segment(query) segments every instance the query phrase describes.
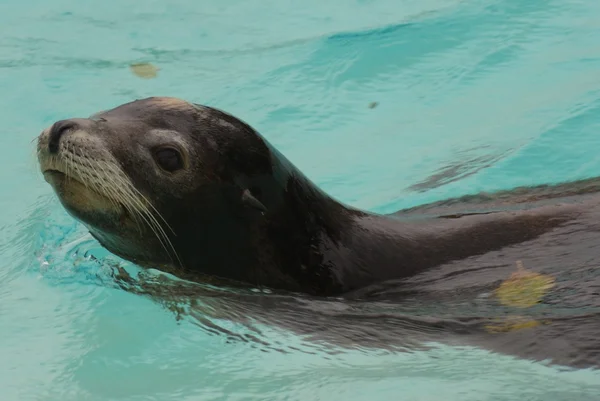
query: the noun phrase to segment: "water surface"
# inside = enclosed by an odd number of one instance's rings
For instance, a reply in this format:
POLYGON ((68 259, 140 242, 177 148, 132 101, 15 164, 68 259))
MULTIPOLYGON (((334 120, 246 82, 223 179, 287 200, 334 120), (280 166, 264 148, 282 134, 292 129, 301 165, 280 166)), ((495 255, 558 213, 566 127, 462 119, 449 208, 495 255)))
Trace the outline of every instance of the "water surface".
MULTIPOLYGON (((238 1, 219 2, 107 0, 100 2, 66 0, 17 2, 12 0, 0 3, 0 91, 0 155, 4 164, 0 172, 0 392, 3 400, 462 400, 597 400, 600 389, 598 371, 561 369, 469 347, 441 346, 414 352, 392 352, 361 349, 338 353, 271 326, 261 326, 261 340, 300 350, 286 353, 267 350, 253 342, 235 341, 194 318, 175 319, 177 314, 153 300, 118 289, 111 280, 111 263, 91 263, 89 254, 109 258, 63 210, 36 169, 32 140, 46 126, 57 119, 88 115, 143 96, 175 96, 225 109, 253 125, 321 187, 344 202, 373 211, 387 212, 450 196, 600 175, 600 120, 600 3, 592 1, 490 0, 477 1, 435 0, 238 1), (148 61, 161 68, 156 79, 144 80, 131 75, 129 64, 148 61)), ((208 322, 243 337, 251 334, 247 328, 222 318, 208 322)))

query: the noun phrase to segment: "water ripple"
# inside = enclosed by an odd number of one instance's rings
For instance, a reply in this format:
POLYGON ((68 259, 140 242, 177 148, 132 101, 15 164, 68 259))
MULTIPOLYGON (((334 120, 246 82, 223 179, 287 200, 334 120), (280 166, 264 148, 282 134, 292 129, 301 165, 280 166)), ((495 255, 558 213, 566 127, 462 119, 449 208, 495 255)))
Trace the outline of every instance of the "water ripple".
MULTIPOLYGON (((223 108, 250 122, 326 190, 344 201, 373 210, 388 211, 466 193, 599 175, 598 140, 600 87, 597 50, 600 3, 587 1, 449 0, 298 2, 272 0, 192 3, 188 0, 96 3, 36 0, 25 3, 0 3, 0 22, 5 36, 0 40, 0 60, 3 119, 0 150, 6 170, 0 173, 3 191, 0 220, 0 324, 3 342, 0 351, 0 385, 4 399, 117 400, 161 399, 364 400, 399 398, 478 400, 485 394, 490 399, 593 400, 600 391, 597 370, 561 370, 496 353, 482 340, 478 349, 472 347, 485 323, 508 312, 490 301, 491 282, 478 286, 491 269, 509 269, 498 254, 498 263, 458 275, 446 270, 410 283, 411 292, 404 289, 380 289, 380 296, 401 296, 405 302, 370 302, 309 299, 297 296, 235 291, 208 285, 193 285, 140 269, 108 254, 51 199, 48 187, 21 172, 27 142, 49 122, 72 115, 84 116, 136 97, 167 94, 223 108), (128 64, 139 61, 153 62, 161 69, 156 80, 139 80, 129 74, 128 64)), ((594 295, 573 283, 598 280, 594 259, 564 273, 570 250, 594 255, 590 242, 569 244, 570 237, 584 238, 580 232, 555 237, 552 246, 565 247, 563 256, 548 265, 564 280, 559 294, 531 313, 540 318, 549 315, 582 325, 598 312, 581 301, 594 295)))

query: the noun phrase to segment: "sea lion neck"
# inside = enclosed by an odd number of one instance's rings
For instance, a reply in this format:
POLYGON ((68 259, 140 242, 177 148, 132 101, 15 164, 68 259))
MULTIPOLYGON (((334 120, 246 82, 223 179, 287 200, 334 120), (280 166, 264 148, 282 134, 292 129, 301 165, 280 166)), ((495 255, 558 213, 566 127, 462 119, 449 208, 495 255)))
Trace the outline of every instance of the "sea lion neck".
MULTIPOLYGON (((576 205, 562 204, 543 206, 529 210, 485 212, 460 215, 427 215, 416 218, 401 212, 395 215, 381 215, 365 213, 354 217, 350 229, 345 231, 343 239, 345 244, 350 250, 350 257, 346 257, 347 263, 340 264, 345 286, 343 292, 364 288, 371 284, 382 283, 388 280, 398 281, 416 275, 429 269, 501 250, 516 244, 534 240, 577 218, 578 210, 576 205), (359 250, 360 254, 354 254, 352 250, 359 250)), ((517 260, 505 261, 512 265, 517 260)))
POLYGON ((270 146, 273 161, 272 188, 262 192, 272 194, 271 198, 263 197, 267 210, 262 221, 257 226, 257 233, 254 237, 259 260, 254 279, 266 286, 316 295, 329 295, 341 291, 343 287, 337 274, 337 269, 330 257, 330 251, 343 247, 343 232, 351 221, 352 212, 316 185, 278 151, 270 146))

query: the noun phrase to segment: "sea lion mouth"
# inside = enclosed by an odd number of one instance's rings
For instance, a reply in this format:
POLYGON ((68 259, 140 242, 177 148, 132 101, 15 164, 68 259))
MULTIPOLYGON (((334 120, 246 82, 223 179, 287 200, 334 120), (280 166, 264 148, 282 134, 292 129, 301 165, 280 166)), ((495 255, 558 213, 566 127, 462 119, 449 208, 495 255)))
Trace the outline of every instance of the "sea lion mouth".
POLYGON ((131 216, 125 204, 111 193, 109 186, 104 184, 111 181, 112 175, 116 175, 111 172, 102 177, 98 175, 98 169, 92 164, 91 159, 87 159, 84 152, 79 151, 76 146, 72 145, 67 149, 56 155, 50 154, 42 149, 38 149, 38 157, 39 165, 45 181, 53 187, 54 191, 64 205, 73 212, 80 213, 103 213, 107 215, 112 215, 114 220, 119 222, 122 227, 131 216), (70 152, 78 152, 79 158, 74 158, 70 152))
POLYGON ((49 184, 54 185, 55 180, 73 180, 85 185, 82 179, 74 174, 74 168, 68 169, 68 161, 63 160, 63 158, 59 156, 50 156, 38 150, 38 159, 41 171, 45 179, 49 184))
POLYGON ((48 182, 48 178, 51 177, 66 178, 67 176, 65 172, 56 169, 50 168, 42 171, 43 175, 46 179, 48 182))
POLYGON ((90 182, 86 182, 85 177, 81 177, 56 168, 47 168, 42 170, 43 176, 46 182, 50 184, 56 194, 65 206, 72 211, 81 213, 100 212, 108 216, 109 215, 115 216, 115 219, 123 223, 126 218, 126 209, 122 203, 110 198, 110 196, 100 190, 90 182))
POLYGON ((73 180, 79 183, 84 184, 81 180, 71 174, 68 174, 66 170, 59 167, 56 162, 44 160, 46 159, 41 159, 40 164, 41 170, 45 181, 52 185, 56 190, 56 183, 62 183, 68 180, 73 180))
MULTIPOLYGON (((84 179, 74 174, 61 169, 56 166, 46 168, 42 168, 42 173, 46 182, 53 186, 56 191, 60 189, 63 190, 58 192, 64 192, 65 186, 71 183, 79 187, 77 191, 81 192, 82 188, 87 192, 93 192, 95 197, 103 198, 109 200, 108 196, 100 191, 96 190, 94 186, 89 185, 84 179)), ((123 205, 117 205, 122 208, 123 205)))
POLYGON ((54 175, 65 176, 67 175, 63 172, 56 169, 49 168, 42 171, 42 172, 44 176, 49 175, 54 175))

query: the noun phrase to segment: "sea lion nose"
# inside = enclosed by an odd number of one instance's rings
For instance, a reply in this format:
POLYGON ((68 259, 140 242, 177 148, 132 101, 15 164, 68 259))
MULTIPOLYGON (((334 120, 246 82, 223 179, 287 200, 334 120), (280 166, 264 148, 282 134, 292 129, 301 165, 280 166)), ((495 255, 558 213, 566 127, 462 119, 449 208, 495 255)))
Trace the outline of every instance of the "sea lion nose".
POLYGON ((68 119, 55 122, 50 129, 49 134, 48 150, 51 154, 55 154, 58 152, 60 140, 64 133, 71 129, 75 129, 78 127, 78 123, 72 119, 68 119))

